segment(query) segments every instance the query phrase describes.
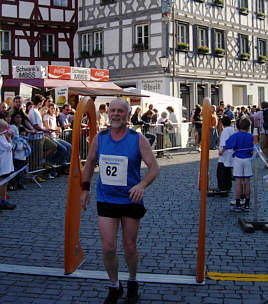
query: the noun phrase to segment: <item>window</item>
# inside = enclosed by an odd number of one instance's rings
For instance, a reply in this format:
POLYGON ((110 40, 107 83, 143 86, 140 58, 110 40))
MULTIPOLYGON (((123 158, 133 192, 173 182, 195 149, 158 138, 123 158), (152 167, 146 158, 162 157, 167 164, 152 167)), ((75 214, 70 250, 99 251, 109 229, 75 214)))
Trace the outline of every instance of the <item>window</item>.
POLYGON ((215 44, 215 49, 223 49, 225 48, 224 43, 224 32, 219 30, 215 30, 215 34, 214 38, 215 44))
POLYGON ((55 6, 67 7, 68 5, 68 0, 53 0, 54 7, 55 6))
POLYGON ((86 52, 90 53, 90 34, 88 33, 84 34, 82 34, 81 39, 81 52, 86 52))
POLYGON ((240 38, 240 54, 247 53, 249 53, 248 38, 247 36, 243 35, 241 35, 240 38))
POLYGON ((248 8, 248 0, 240 0, 240 7, 248 8))
POLYGON ((102 53, 103 35, 101 31, 97 31, 99 32, 94 32, 93 35, 93 54, 96 55, 101 55, 102 53))
POLYGON ((11 51, 11 32, 9 31, 2 31, 1 33, 0 31, 1 37, 1 51, 11 51))
POLYGON ((136 25, 136 29, 135 42, 136 46, 140 49, 148 49, 149 47, 149 28, 148 24, 142 24, 140 25, 136 25))
POLYGON ((261 104, 265 99, 265 91, 264 87, 258 87, 258 103, 261 104))
POLYGON ((207 28, 205 28, 199 27, 198 30, 198 46, 208 47, 208 33, 207 28))
POLYGON ((257 12, 265 13, 264 2, 264 0, 257 0, 257 12))
POLYGON ((80 56, 82 57, 97 56, 101 56, 103 52, 103 32, 101 31, 96 31, 92 32, 82 33, 80 37, 80 56))
POLYGON ((266 40, 262 39, 258 39, 258 56, 266 56, 266 40))
POLYGON ((55 38, 53 34, 43 34, 42 37, 42 55, 45 57, 51 57, 55 56, 55 38))
POLYGON ((177 29, 177 43, 188 43, 188 26, 187 24, 179 23, 178 22, 177 29))

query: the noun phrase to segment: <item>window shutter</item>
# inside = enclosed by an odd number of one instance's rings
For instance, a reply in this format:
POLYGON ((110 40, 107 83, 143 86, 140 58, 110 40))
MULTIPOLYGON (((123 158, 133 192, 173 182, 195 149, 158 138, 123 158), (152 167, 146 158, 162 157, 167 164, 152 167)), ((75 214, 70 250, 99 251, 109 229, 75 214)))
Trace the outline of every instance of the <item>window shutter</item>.
POLYGON ((199 42, 198 31, 197 25, 193 25, 193 50, 197 51, 198 46, 199 42))
POLYGON ((216 41, 215 37, 216 31, 213 27, 211 30, 211 48, 212 52, 214 52, 216 47, 215 45, 216 41))

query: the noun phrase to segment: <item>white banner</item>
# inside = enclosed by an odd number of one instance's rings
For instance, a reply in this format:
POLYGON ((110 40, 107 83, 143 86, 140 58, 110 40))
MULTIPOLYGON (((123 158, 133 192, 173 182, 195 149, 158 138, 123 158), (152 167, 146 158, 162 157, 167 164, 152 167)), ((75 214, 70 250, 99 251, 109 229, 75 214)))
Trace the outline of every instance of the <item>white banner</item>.
POLYGON ((68 103, 68 87, 59 87, 55 88, 55 102, 57 106, 61 107, 66 103, 68 103))
POLYGON ((32 91, 32 87, 26 84, 22 83, 20 83, 20 91, 19 95, 24 99, 24 103, 26 103, 30 101, 31 101, 32 91))
POLYGON ((24 79, 46 78, 46 72, 45 67, 43 67, 39 65, 22 65, 20 66, 13 66, 13 78, 24 79))

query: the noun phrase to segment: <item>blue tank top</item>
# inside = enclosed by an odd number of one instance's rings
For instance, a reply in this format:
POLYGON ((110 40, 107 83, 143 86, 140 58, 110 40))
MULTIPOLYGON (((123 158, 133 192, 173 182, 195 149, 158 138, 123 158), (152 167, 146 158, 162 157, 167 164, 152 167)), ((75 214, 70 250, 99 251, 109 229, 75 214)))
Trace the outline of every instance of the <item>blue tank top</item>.
MULTIPOLYGON (((141 157, 139 146, 139 134, 133 130, 128 129, 127 134, 120 141, 115 141, 111 138, 110 129, 103 131, 98 134, 98 148, 97 155, 99 162, 99 166, 100 172, 97 185, 97 201, 101 202, 121 204, 128 204, 132 203, 129 197, 128 191, 135 185, 139 183, 141 179, 140 175, 141 157)), ((143 200, 137 203, 143 204, 143 200)))

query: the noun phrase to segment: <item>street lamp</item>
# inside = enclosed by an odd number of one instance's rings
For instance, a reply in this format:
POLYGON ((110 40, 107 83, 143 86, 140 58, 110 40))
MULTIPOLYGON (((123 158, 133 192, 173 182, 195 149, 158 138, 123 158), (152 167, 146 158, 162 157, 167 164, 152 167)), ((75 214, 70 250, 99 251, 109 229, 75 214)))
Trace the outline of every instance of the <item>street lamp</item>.
POLYGON ((165 56, 161 56, 163 57, 159 57, 160 62, 161 66, 165 73, 166 71, 167 73, 169 62, 169 58, 165 56))

